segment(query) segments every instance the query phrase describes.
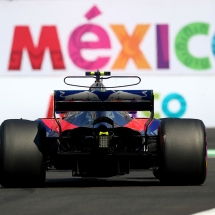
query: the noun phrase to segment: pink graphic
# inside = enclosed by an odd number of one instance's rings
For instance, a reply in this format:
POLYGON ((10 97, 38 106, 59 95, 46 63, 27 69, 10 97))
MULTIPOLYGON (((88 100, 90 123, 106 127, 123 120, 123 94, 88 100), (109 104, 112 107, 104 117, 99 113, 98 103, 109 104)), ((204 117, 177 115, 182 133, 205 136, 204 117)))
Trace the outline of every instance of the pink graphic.
MULTIPOLYGON (((102 69, 108 62, 110 58, 111 57, 103 57, 99 56, 93 61, 88 60, 83 58, 81 51, 83 49, 93 50, 98 49, 107 49, 111 48, 109 36, 103 28, 97 25, 93 24, 86 24, 79 26, 74 30, 70 36, 68 46, 69 54, 71 59, 76 66, 83 69, 88 70, 102 69), (82 37, 87 33, 91 33, 94 34, 98 38, 97 41, 82 41, 82 37)), ((89 19, 91 19, 101 13, 100 12, 95 5, 85 16, 89 19)))
POLYGON ((89 20, 90 20, 97 16, 101 14, 101 11, 95 6, 93 6, 85 15, 85 17, 89 20))
POLYGON ((70 37, 69 41, 69 45, 68 50, 69 48, 69 54, 74 64, 80 68, 88 70, 100 69, 106 65, 110 58, 111 57, 97 57, 97 59, 93 61, 90 61, 83 58, 81 54, 81 50, 84 49, 107 49, 111 47, 109 38, 105 30, 101 27, 96 25, 90 24, 86 24, 81 26, 80 26, 73 31, 70 37), (98 37, 98 41, 90 42, 82 42, 81 40, 82 36, 87 33, 93 33, 98 37))

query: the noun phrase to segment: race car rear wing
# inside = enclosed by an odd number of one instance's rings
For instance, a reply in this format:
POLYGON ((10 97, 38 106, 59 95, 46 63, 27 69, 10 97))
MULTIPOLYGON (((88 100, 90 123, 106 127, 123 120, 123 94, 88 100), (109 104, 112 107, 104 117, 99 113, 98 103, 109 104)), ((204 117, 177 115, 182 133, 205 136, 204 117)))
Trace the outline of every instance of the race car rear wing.
POLYGON ((111 89, 124 87, 128 87, 132 86, 137 85, 141 82, 141 78, 137 76, 111 76, 111 72, 97 70, 97 71, 86 72, 84 76, 68 76, 64 78, 64 83, 70 86, 75 87, 81 87, 88 88, 88 91, 74 90, 65 90, 67 91, 58 90, 54 91, 54 117, 59 127, 59 139, 60 143, 62 139, 62 130, 61 125, 59 121, 56 116, 56 114, 63 113, 70 111, 130 111, 128 112, 137 111, 150 111, 150 116, 145 124, 145 138, 147 143, 147 131, 148 127, 152 120, 154 116, 154 96, 152 90, 105 90, 107 89, 111 89), (105 86, 101 83, 104 79, 116 78, 120 79, 124 78, 131 79, 137 79, 136 83, 129 84, 116 86, 105 86), (74 79, 76 78, 94 78, 95 80, 94 84, 90 86, 79 85, 72 83, 67 82, 67 79, 74 79))
POLYGON ((54 93, 54 108, 55 112, 61 113, 69 111, 103 111, 101 110, 110 111, 154 111, 154 98, 152 90, 118 90, 96 91, 67 90, 66 91, 56 90, 54 93))

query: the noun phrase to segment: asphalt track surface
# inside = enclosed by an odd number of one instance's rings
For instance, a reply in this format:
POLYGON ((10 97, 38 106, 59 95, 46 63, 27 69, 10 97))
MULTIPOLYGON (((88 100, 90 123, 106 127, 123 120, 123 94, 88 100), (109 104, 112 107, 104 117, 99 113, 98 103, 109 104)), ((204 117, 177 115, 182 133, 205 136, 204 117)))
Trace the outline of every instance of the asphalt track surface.
MULTIPOLYGON (((120 177, 114 177, 107 179, 93 179, 73 178, 70 171, 61 171, 47 172, 47 180, 44 188, 30 189, 9 189, 0 187, 0 214, 5 215, 16 214, 14 215, 24 214, 28 215, 33 214, 71 215, 78 214, 108 215, 113 214, 134 214, 167 215, 171 214, 178 215, 188 215, 215 208, 215 158, 209 158, 208 176, 204 184, 200 186, 163 186, 155 179, 150 171, 135 171, 127 175, 120 177)), ((209 148, 215 148, 215 130, 209 128, 208 134, 209 148)))

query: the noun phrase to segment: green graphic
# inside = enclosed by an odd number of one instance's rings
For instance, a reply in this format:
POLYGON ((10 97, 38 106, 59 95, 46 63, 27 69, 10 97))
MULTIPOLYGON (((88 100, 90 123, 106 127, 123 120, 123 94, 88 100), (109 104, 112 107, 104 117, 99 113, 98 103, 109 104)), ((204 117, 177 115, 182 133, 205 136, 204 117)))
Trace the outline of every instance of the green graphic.
MULTIPOLYGON (((158 93, 154 93, 154 100, 159 100, 160 98, 160 94, 158 93)), ((144 116, 149 117, 150 117, 150 111, 144 111, 142 112, 144 116)), ((155 118, 160 118, 161 116, 159 112, 155 112, 154 115, 155 118)))
POLYGON ((208 149, 208 157, 214 157, 215 159, 215 149, 208 149))
POLYGON ((175 48, 176 54, 179 60, 186 66, 193 69, 198 70, 203 70, 211 68, 211 66, 210 61, 208 57, 199 58, 194 56, 189 52, 188 47, 189 42, 192 37, 198 35, 208 35, 209 28, 209 24, 201 22, 197 22, 185 26, 185 27, 180 30, 176 37, 175 44, 175 48))

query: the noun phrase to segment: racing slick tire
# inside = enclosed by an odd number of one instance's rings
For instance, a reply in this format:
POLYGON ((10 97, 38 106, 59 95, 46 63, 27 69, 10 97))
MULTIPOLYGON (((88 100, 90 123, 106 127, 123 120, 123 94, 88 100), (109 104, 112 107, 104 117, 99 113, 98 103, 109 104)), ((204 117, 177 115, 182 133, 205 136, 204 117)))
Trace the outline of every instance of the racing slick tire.
POLYGON ((6 120, 2 123, 1 127, 0 136, 0 182, 2 186, 7 187, 40 187, 44 185, 45 179, 45 175, 46 171, 43 153, 43 144, 45 137, 45 129, 41 123, 36 121, 31 121, 19 119, 12 119, 10 120, 6 120))
POLYGON ((199 185, 203 184, 206 178, 207 170, 207 146, 206 133, 204 124, 201 120, 195 119, 184 119, 171 118, 162 120, 158 131, 159 139, 159 149, 160 159, 159 178, 161 183, 168 184, 180 184, 199 185))

